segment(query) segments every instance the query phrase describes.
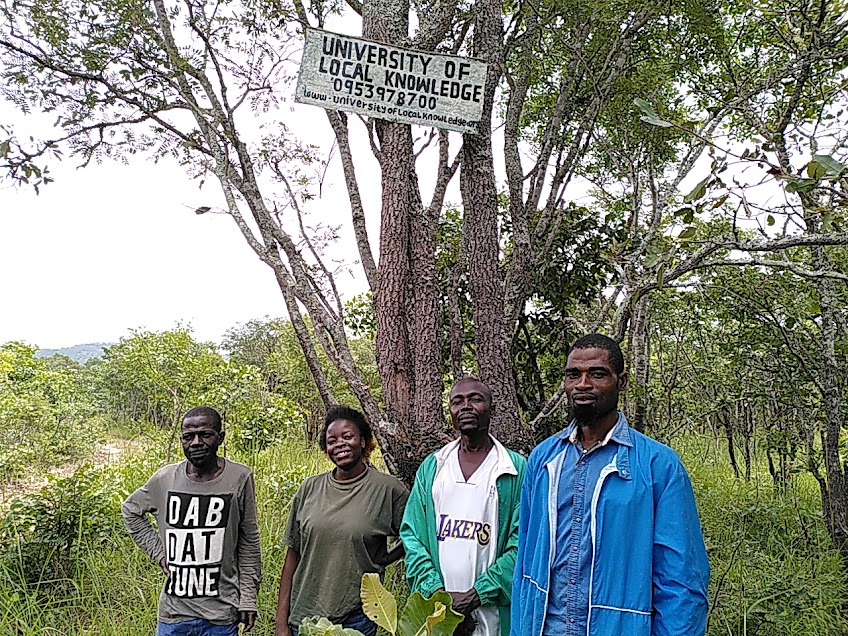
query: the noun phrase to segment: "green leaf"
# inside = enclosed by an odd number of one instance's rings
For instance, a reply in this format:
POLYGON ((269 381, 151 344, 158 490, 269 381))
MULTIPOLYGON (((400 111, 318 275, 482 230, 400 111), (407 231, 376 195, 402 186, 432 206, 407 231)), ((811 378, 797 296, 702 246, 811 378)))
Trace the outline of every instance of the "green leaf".
POLYGON ((684 203, 688 203, 696 201, 702 198, 706 195, 708 184, 713 177, 710 175, 698 183, 688 194, 684 196, 683 201, 684 203))
POLYGON ((829 155, 814 155, 812 163, 816 163, 824 169, 827 176, 832 177, 839 177, 848 167, 839 162, 829 155))
POLYGON ((673 124, 665 120, 656 117, 644 116, 639 117, 642 121, 656 126, 665 128, 672 127, 673 124))
POLYGON ((345 628, 340 625, 334 624, 328 619, 324 617, 314 616, 313 617, 305 618, 300 625, 299 632, 303 636, 363 636, 360 631, 350 628, 345 628))
POLYGON ((681 241, 686 241, 690 240, 695 237, 696 232, 696 228, 693 226, 689 226, 682 231, 676 238, 681 241))
POLYGON ((642 114, 640 118, 644 122, 661 127, 671 127, 673 124, 659 117, 659 116, 650 103, 640 98, 636 98, 632 101, 642 114))
POLYGON ((437 591, 431 598, 425 599, 418 591, 411 594, 401 614, 398 626, 398 632, 400 636, 421 636, 425 634, 429 636, 450 636, 464 617, 450 608, 451 598, 447 592, 437 591), (440 611, 444 611, 444 619, 434 623, 427 620, 438 615, 440 611), (439 605, 444 606, 443 610, 439 605))
POLYGON ((713 203, 712 208, 715 209, 720 207, 726 202, 729 197, 729 194, 725 194, 720 197, 713 203))
POLYGON ((767 217, 766 221, 768 226, 772 226, 775 225, 775 219, 773 215, 769 214, 767 217))
POLYGON ((811 191, 816 185, 816 181, 812 179, 795 179, 787 184, 786 191, 792 193, 794 192, 803 193, 811 191))
POLYGON ((633 101, 634 105, 641 111, 643 115, 656 117, 657 114, 653 107, 650 103, 643 99, 639 98, 635 98, 633 101))
POLYGON ((431 634, 435 626, 445 620, 447 607, 444 604, 437 602, 433 613, 427 617, 425 626, 427 634, 431 634))
POLYGON ((823 178, 827 173, 825 167, 816 160, 810 162, 807 166, 807 172, 808 176, 812 179, 819 180, 823 178))
POLYGON ((362 576, 360 595, 364 613, 379 626, 393 635, 397 633, 398 621, 396 600, 390 592, 382 584, 377 573, 366 573, 362 576))

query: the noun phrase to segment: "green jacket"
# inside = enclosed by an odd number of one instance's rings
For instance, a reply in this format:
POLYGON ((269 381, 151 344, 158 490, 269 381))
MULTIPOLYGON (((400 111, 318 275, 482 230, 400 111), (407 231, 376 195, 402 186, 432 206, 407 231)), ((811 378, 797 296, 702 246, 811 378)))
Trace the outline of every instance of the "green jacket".
MULTIPOLYGON (((497 555, 495 561, 473 584, 483 606, 498 606, 501 636, 508 636, 510 625, 510 609, 512 582, 517 550, 519 508, 521 487, 526 467, 526 458, 508 449, 492 438, 500 455, 501 474, 496 478, 499 514, 497 555)), ((407 579, 411 591, 417 591, 427 598, 444 586, 440 567, 435 514, 432 490, 437 469, 458 442, 458 440, 428 456, 419 467, 405 511, 400 531, 406 555, 404 559, 407 579)))

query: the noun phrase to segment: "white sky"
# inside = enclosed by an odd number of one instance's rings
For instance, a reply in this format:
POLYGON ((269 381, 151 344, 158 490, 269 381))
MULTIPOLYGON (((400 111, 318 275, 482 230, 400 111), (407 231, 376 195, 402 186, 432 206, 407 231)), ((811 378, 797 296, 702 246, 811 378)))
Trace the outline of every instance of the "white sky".
MULTIPOLYGON (((50 167, 56 182, 42 188, 39 196, 30 188, 0 187, 0 343, 15 339, 43 348, 58 348, 80 343, 116 341, 132 328, 169 329, 179 322, 190 323, 199 339, 218 341, 225 329, 254 318, 285 315, 284 303, 271 270, 257 259, 228 215, 195 215, 195 208, 221 200, 214 180, 208 180, 201 191, 176 162, 137 159, 128 165, 106 163, 76 170, 74 160, 69 158, 50 167)), ((331 225, 344 224, 344 235, 332 257, 344 254, 351 261, 357 257, 349 231, 349 202, 337 159, 329 171, 321 199, 312 204, 311 213, 331 225)), ((297 130, 312 132, 309 140, 329 149, 330 129, 321 109, 297 105, 287 117, 297 130)), ((340 283, 350 296, 364 290, 362 281, 343 273, 340 283)), ((379 175, 375 171, 376 188, 362 188, 372 211, 379 211, 379 175)), ((8 105, 0 102, 0 122, 15 118, 8 105)), ((372 243, 376 248, 378 227, 372 229, 372 243)))

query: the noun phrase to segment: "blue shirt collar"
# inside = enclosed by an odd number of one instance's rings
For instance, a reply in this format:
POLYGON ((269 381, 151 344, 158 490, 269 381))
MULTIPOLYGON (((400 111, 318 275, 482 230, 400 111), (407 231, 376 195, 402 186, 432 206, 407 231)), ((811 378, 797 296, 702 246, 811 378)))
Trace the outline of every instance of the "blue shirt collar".
MULTIPOLYGON (((630 447, 634 446, 631 440, 631 430, 626 418, 623 413, 619 411, 617 420, 610 440, 618 444, 630 447)), ((576 427, 576 420, 572 420, 568 427, 561 432, 559 436, 564 442, 568 442, 571 435, 576 427)))

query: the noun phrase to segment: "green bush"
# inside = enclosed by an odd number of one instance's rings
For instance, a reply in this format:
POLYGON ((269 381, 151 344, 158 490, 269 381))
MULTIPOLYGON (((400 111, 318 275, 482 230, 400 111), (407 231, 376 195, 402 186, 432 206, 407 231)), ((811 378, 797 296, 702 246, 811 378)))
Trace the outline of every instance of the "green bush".
POLYGON ((50 581, 56 582, 72 577, 77 559, 111 536, 118 529, 119 523, 109 492, 103 482, 102 474, 86 466, 77 470, 72 476, 64 478, 48 477, 49 481, 39 492, 12 501, 0 524, 0 560, 6 573, 15 573, 16 582, 27 585, 38 585, 50 581))

